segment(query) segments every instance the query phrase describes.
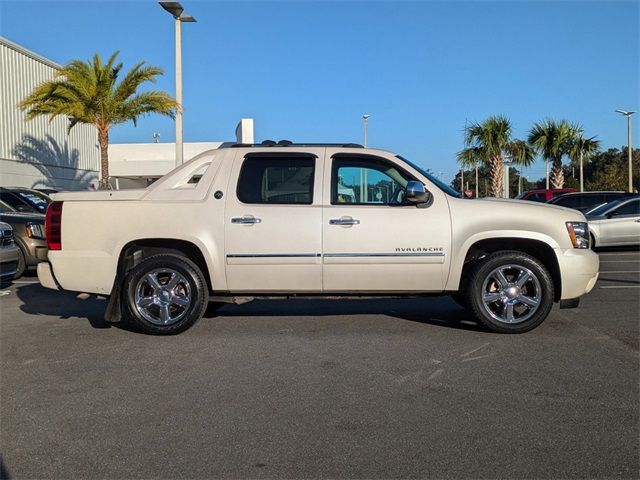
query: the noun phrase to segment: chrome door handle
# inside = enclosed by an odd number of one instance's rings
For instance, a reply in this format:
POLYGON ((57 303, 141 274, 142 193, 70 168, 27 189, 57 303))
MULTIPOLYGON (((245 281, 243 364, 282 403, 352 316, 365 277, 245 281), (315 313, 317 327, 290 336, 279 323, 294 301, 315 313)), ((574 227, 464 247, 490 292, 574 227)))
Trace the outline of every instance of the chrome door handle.
POLYGON ((640 219, 636 219, 638 220, 635 220, 635 223, 640 223, 640 219))
POLYGON ((351 218, 352 217, 342 217, 338 219, 330 219, 329 222, 330 225, 351 226, 360 224, 360 220, 351 218))
POLYGON ((231 220, 232 223, 239 224, 249 225, 261 223, 261 219, 259 218, 249 216, 246 216, 242 217, 233 217, 231 220))

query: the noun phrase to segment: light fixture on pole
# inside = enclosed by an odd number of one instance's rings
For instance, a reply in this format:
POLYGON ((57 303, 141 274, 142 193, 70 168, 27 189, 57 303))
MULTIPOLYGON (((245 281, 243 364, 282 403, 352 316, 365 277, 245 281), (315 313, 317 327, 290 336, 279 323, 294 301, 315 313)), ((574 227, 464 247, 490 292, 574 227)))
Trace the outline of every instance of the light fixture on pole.
POLYGON ((370 114, 363 114, 362 117, 364 124, 364 148, 368 147, 368 119, 370 118, 370 114))
POLYGON ((183 121, 182 114, 182 58, 181 35, 181 24, 185 22, 189 23, 196 22, 195 18, 189 15, 183 14, 184 10, 182 6, 179 2, 158 2, 162 7, 174 17, 175 21, 175 38, 176 72, 176 101, 178 104, 176 111, 176 162, 176 167, 183 163, 183 138, 182 125, 183 121))
POLYGON ((632 141, 631 116, 637 112, 633 111, 627 111, 616 109, 615 112, 619 113, 627 117, 627 128, 628 144, 627 142, 628 150, 628 191, 633 193, 632 172, 632 141))

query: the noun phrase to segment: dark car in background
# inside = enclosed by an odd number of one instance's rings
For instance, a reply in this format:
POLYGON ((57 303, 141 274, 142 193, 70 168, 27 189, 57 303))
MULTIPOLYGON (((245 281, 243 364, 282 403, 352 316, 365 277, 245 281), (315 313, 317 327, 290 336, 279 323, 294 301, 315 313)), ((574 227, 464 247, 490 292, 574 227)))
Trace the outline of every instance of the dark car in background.
POLYGON ((554 198, 548 201, 549 204, 575 209, 584 213, 594 208, 612 201, 632 196, 635 194, 621 191, 593 191, 591 192, 578 192, 565 194, 554 198))
POLYGON ((533 201, 544 203, 560 195, 572 192, 576 192, 576 188, 566 188, 562 189, 537 189, 524 192, 519 195, 515 197, 515 199, 533 201))
POLYGON ((0 200, 7 204, 17 211, 22 212, 31 212, 45 214, 48 206, 53 200, 46 194, 36 190, 19 187, 0 187, 0 200))
POLYGON ((14 278, 18 278, 22 276, 28 268, 35 266, 42 261, 47 260, 47 243, 45 237, 45 215, 39 213, 18 211, 3 201, 0 201, 0 221, 7 223, 13 228, 14 241, 19 250, 18 261, 16 271, 14 278))

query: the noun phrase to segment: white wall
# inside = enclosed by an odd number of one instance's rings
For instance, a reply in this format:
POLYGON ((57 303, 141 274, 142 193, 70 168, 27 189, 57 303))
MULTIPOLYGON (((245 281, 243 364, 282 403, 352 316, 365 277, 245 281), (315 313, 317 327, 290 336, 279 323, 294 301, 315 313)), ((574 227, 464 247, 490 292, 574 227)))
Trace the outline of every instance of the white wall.
POLYGON ((99 178, 99 148, 96 129, 87 125, 78 125, 67 135, 67 118, 58 118, 49 124, 48 118, 40 117, 26 122, 24 114, 17 106, 37 85, 54 77, 58 65, 0 36, 0 185, 32 187, 44 187, 77 190, 85 189, 99 178))

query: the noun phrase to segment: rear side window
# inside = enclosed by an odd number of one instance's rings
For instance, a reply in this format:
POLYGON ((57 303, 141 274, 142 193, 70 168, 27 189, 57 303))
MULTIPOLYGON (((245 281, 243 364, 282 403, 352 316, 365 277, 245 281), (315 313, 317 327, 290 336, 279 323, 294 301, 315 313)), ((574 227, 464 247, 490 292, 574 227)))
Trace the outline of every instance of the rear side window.
POLYGON ((546 195, 543 193, 535 193, 526 198, 528 199, 526 200, 538 202, 543 202, 543 203, 547 201, 546 195))
POLYGON ((577 208, 582 206, 582 198, 579 196, 569 196, 563 197, 558 199, 555 203, 555 205, 561 206, 569 208, 577 208))
POLYGON ((251 204, 311 204, 313 200, 313 187, 315 159, 309 156, 303 157, 257 157, 253 156, 245 159, 241 169, 237 190, 237 197, 241 202, 251 204))

